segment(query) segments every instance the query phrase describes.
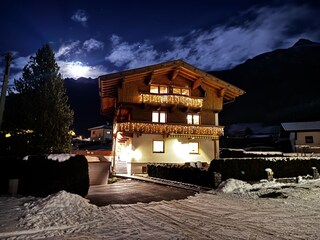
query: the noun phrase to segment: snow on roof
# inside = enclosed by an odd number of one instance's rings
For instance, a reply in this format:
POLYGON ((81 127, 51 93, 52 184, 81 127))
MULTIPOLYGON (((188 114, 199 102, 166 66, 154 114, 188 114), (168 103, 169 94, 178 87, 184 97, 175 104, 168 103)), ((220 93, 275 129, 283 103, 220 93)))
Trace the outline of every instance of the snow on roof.
POLYGON ((282 126, 285 131, 305 131, 316 130, 320 130, 320 121, 313 121, 311 122, 289 122, 281 123, 282 126))
POLYGON ((103 129, 112 129, 112 126, 110 125, 102 125, 94 127, 88 129, 88 130, 103 129))

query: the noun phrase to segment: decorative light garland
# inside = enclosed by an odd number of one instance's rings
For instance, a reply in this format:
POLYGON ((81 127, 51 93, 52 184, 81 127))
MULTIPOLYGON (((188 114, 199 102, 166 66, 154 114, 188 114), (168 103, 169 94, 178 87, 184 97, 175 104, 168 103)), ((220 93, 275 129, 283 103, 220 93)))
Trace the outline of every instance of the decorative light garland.
POLYGON ((134 132, 150 134, 165 134, 178 135, 184 134, 210 137, 214 138, 223 135, 223 127, 217 126, 203 126, 185 125, 165 124, 149 123, 127 122, 122 123, 117 123, 116 126, 117 131, 122 132, 134 132))
POLYGON ((164 104, 168 104, 181 105, 189 107, 202 108, 203 104, 203 98, 197 98, 185 96, 175 95, 169 95, 163 94, 159 95, 155 94, 143 94, 145 93, 141 94, 141 101, 144 103, 151 103, 164 104))

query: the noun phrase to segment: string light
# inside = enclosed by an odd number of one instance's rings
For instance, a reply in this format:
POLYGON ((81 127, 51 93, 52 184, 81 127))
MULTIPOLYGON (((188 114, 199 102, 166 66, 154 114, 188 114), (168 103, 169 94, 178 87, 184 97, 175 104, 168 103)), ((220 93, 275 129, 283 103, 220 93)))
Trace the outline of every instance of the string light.
POLYGON ((191 136, 199 138, 205 137, 206 138, 215 138, 223 135, 223 127, 215 126, 201 126, 187 125, 163 124, 149 123, 127 122, 122 123, 116 123, 116 127, 119 132, 135 132, 149 134, 166 134, 174 136, 191 136))
POLYGON ((185 96, 175 95, 161 95, 145 94, 141 94, 141 101, 144 103, 148 103, 167 104, 182 105, 184 106, 198 108, 202 108, 203 104, 203 98, 197 98, 185 96))

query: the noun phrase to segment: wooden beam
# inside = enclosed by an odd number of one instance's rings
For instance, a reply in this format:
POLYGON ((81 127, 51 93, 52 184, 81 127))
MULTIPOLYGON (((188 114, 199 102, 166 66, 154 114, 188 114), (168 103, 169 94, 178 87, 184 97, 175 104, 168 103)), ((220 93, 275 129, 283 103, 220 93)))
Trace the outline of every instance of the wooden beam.
POLYGON ((121 78, 121 80, 119 81, 118 85, 119 83, 118 87, 119 85, 119 88, 123 88, 124 87, 125 77, 121 78))
POLYGON ((172 81, 176 78, 179 73, 179 70, 177 69, 175 69, 172 74, 171 78, 171 82, 172 81))
POLYGON ((149 86, 150 84, 151 86, 154 76, 154 71, 153 71, 149 74, 151 75, 148 75, 145 79, 145 84, 149 86))
POLYGON ((202 77, 198 78, 193 84, 192 89, 193 90, 197 88, 201 85, 202 81, 203 78, 202 77))
POLYGON ((218 91, 218 95, 217 93, 218 97, 224 97, 225 93, 225 89, 223 88, 219 90, 218 91))

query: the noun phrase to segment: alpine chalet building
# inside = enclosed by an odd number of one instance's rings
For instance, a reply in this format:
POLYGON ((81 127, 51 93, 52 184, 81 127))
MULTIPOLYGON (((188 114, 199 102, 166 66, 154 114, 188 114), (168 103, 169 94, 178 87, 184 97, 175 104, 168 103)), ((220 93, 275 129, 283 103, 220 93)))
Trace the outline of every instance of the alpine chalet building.
POLYGON ((244 91, 181 60, 176 60, 140 68, 99 76, 99 90, 101 102, 101 113, 110 116, 114 116, 113 129, 113 153, 114 157, 113 168, 117 169, 116 165, 118 161, 126 162, 129 167, 127 174, 145 173, 147 163, 172 163, 181 164, 198 162, 207 163, 219 157, 219 137, 223 135, 223 126, 219 126, 218 115, 225 103, 231 102, 244 93, 244 91))

